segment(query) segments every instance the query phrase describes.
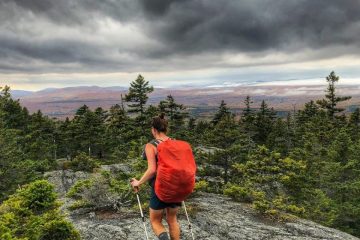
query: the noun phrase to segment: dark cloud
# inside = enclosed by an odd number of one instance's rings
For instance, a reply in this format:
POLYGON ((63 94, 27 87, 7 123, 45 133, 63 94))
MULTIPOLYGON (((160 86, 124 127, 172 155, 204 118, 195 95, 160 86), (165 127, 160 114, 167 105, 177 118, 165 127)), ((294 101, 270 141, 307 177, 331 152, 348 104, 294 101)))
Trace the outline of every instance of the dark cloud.
POLYGON ((175 7, 176 9, 177 5, 181 4, 190 0, 154 0, 150 1, 146 0, 140 0, 140 5, 143 6, 144 11, 145 11, 148 15, 157 17, 162 16, 168 11, 170 7, 175 5, 175 7))
POLYGON ((58 1, 46 0, 1 0, 3 1, 0 6, 4 7, 5 4, 14 4, 20 9, 18 10, 29 11, 39 16, 44 17, 58 24, 78 25, 89 24, 93 23, 94 18, 100 17, 109 17, 123 21, 130 21, 138 16, 138 6, 135 0, 103 0, 99 1, 93 0, 62 0, 58 1))
MULTIPOLYGON (((233 54, 242 53, 254 58, 275 52, 290 54, 309 49, 319 50, 325 49, 323 55, 317 52, 316 58, 335 56, 345 54, 359 54, 360 30, 360 0, 227 0, 219 1, 197 0, 80 0, 76 1, 70 0, 1 0, 0 5, 0 68, 6 71, 36 69, 35 71, 64 71, 68 68, 72 71, 108 71, 159 70, 166 59, 166 67, 179 68, 200 68, 214 65, 214 58, 223 53, 233 54), (152 44, 141 42, 136 46, 127 47, 121 42, 117 43, 108 39, 97 38, 105 26, 99 25, 97 21, 109 19, 121 26, 134 26, 133 30, 142 33, 148 40, 157 44, 152 44), (68 30, 61 36, 51 36, 56 30, 49 27, 66 26, 68 30), (201 61, 193 56, 208 55, 208 61, 201 61), (328 48, 343 46, 341 51, 337 50, 329 53, 328 48), (36 25, 49 22, 41 29, 36 25), (75 35, 71 30, 84 33, 75 35)), ((137 42, 130 30, 127 36, 122 36, 129 42, 137 42)))
MULTIPOLYGON (((211 51, 238 50, 244 52, 257 52, 270 49, 285 50, 290 46, 291 50, 307 47, 313 48, 322 47, 334 44, 351 44, 359 41, 360 31, 359 23, 360 17, 360 2, 356 0, 339 1, 335 0, 306 0, 294 1, 284 0, 214 1, 194 0, 192 1, 178 1, 172 5, 165 14, 159 14, 157 23, 152 23, 151 34, 168 46, 167 54, 181 52, 188 54, 196 54, 203 51, 211 51), (355 32, 349 33, 347 29, 355 32)), ((153 12, 154 6, 148 7, 144 4, 146 11, 153 12)))

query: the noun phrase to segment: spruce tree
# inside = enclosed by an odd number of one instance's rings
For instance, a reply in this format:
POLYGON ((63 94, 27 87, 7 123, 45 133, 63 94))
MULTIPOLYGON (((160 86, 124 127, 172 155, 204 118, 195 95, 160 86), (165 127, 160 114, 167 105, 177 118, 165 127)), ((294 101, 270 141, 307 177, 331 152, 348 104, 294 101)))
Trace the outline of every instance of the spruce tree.
POLYGON ((128 107, 129 107, 128 112, 137 114, 136 118, 138 123, 139 123, 142 128, 143 133, 145 133, 145 124, 146 119, 145 114, 146 108, 146 104, 148 100, 148 94, 149 94, 154 91, 154 90, 153 86, 150 86, 148 81, 145 81, 144 77, 140 75, 138 75, 137 79, 134 81, 130 83, 130 86, 128 94, 126 94, 124 100, 127 102, 129 102, 128 107))
POLYGON ((255 135, 254 138, 257 143, 261 144, 265 144, 269 135, 271 132, 273 128, 274 123, 276 119, 276 112, 272 109, 274 108, 269 108, 265 101, 266 100, 263 100, 260 107, 259 111, 256 114, 254 124, 255 131, 255 135))
POLYGON ((136 124, 134 124, 133 120, 128 117, 124 108, 122 105, 117 104, 112 106, 109 111, 109 115, 106 121, 106 146, 112 160, 114 160, 117 162, 125 160, 128 154, 131 140, 133 140, 136 136, 141 135, 137 131, 136 124))
POLYGON ((100 150, 103 143, 104 123, 103 119, 105 118, 103 110, 99 108, 94 112, 89 109, 86 105, 85 105, 78 109, 74 118, 72 122, 72 129, 74 132, 74 145, 76 143, 78 152, 87 152, 89 156, 93 155, 95 153, 101 157, 103 153, 100 150))
POLYGON ((245 105, 245 109, 243 111, 243 115, 242 113, 243 119, 243 121, 250 120, 254 119, 253 118, 253 111, 251 107, 251 105, 253 102, 250 97, 249 95, 247 96, 246 97, 244 101, 245 105))
POLYGON ((356 108, 354 112, 351 114, 349 123, 355 126, 360 126, 360 108, 356 108))
POLYGON ((160 102, 158 106, 159 110, 164 113, 168 116, 170 125, 170 131, 176 134, 177 133, 182 129, 185 122, 184 123, 185 120, 188 116, 188 112, 186 112, 186 108, 182 104, 178 104, 175 100, 173 96, 171 95, 172 94, 168 95, 166 99, 160 102))
POLYGON ((242 128, 245 133, 247 134, 248 138, 248 142, 252 142, 252 139, 255 133, 254 130, 255 126, 254 128, 255 113, 253 109, 252 110, 251 105, 253 102, 250 97, 251 96, 247 96, 244 101, 245 107, 242 112, 242 115, 240 120, 240 124, 242 124, 242 128))
POLYGON ((216 112, 214 117, 212 121, 212 124, 216 125, 217 124, 223 119, 226 117, 232 116, 232 115, 224 100, 222 100, 219 107, 217 112, 216 112))
POLYGON ((5 86, 5 87, 1 89, 0 96, 0 120, 4 126, 4 127, 9 128, 18 129, 24 131, 26 130, 27 121, 29 120, 29 115, 27 109, 22 107, 20 104, 19 100, 14 100, 12 97, 10 92, 11 90, 9 86, 5 86))
POLYGON ((326 92, 325 99, 319 100, 317 102, 321 108, 325 109, 331 119, 334 119, 336 113, 338 113, 343 111, 346 109, 337 107, 338 104, 344 101, 351 99, 351 97, 350 96, 346 96, 340 97, 336 95, 336 89, 335 85, 339 80, 339 76, 336 75, 334 71, 332 71, 326 78, 328 85, 326 92))

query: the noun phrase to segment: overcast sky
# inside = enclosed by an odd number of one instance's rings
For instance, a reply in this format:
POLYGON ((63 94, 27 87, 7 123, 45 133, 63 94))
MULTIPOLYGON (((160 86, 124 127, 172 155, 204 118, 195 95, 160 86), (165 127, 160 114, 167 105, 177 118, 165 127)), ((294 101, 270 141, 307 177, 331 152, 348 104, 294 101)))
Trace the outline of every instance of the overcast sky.
POLYGON ((344 83, 360 83, 360 0, 355 0, 100 0, 0 0, 0 85, 9 84, 14 88, 34 90, 43 88, 84 85, 113 86, 127 86, 140 73, 156 87, 169 87, 185 85, 208 86, 275 83, 292 81, 310 83, 321 80, 333 70, 344 79, 344 83))

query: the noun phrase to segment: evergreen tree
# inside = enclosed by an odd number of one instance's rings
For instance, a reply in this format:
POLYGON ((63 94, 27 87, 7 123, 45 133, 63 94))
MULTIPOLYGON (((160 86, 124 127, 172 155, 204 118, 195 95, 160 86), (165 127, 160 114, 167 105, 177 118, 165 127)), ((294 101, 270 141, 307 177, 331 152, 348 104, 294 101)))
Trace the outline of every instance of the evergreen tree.
POLYGON ((242 118, 243 122, 252 122, 253 118, 254 118, 253 109, 252 110, 251 105, 253 102, 250 97, 249 94, 244 101, 245 105, 245 107, 242 114, 242 118))
POLYGON ((334 119, 335 114, 343 111, 345 109, 337 107, 338 104, 344 101, 346 101, 350 99, 352 97, 348 96, 340 97, 336 95, 336 89, 335 85, 339 80, 339 76, 336 75, 334 71, 332 71, 326 78, 328 85, 326 92, 325 99, 319 100, 317 102, 320 106, 321 108, 325 109, 331 118, 334 119))
POLYGON ((11 97, 10 88, 9 86, 5 86, 5 87, 1 89, 0 96, 0 122, 1 120, 3 126, 7 128, 18 129, 23 131, 27 130, 26 129, 27 122, 29 118, 28 110, 25 108, 21 107, 19 100, 15 100, 11 97))
POLYGON ((235 121, 233 115, 223 116, 222 119, 208 132, 207 139, 208 143, 215 147, 222 149, 226 149, 237 142, 238 139, 243 136, 239 135, 240 129, 239 131, 239 126, 235 121))
POLYGON ((313 100, 309 101, 311 102, 305 103, 305 106, 303 110, 299 110, 298 114, 297 115, 298 121, 302 124, 306 123, 307 122, 317 115, 319 112, 319 108, 313 100))
POLYGON ((209 132, 210 132, 212 127, 210 123, 204 120, 199 120, 196 125, 194 130, 193 139, 193 144, 198 145, 203 145, 209 141, 208 139, 209 132))
POLYGON ((276 118, 276 112, 272 109, 274 108, 269 108, 265 101, 263 100, 260 107, 259 111, 256 114, 254 123, 255 129, 255 134, 254 138, 257 143, 261 145, 266 143, 267 139, 273 128, 274 123, 276 118))
POLYGON ((17 184, 22 181, 19 181, 23 176, 24 173, 17 167, 24 159, 24 154, 19 147, 20 143, 19 144, 20 135, 18 130, 11 130, 0 127, 0 188, 0 201, 4 199, 7 195, 12 192, 17 188, 17 184))
POLYGON ((94 137, 94 148, 93 150, 96 154, 98 158, 102 159, 104 158, 105 150, 105 130, 106 132, 105 122, 108 116, 107 111, 104 110, 100 107, 99 107, 95 109, 94 114, 95 128, 93 132, 95 136, 94 137))
POLYGON ((169 118, 170 128, 170 132, 174 133, 175 135, 179 136, 182 134, 178 132, 182 130, 183 130, 185 120, 188 116, 188 112, 186 112, 186 108, 181 104, 176 103, 175 99, 172 95, 168 95, 166 99, 167 100, 160 101, 158 108, 159 108, 160 112, 164 112, 169 118))
POLYGON ((351 114, 349 123, 354 126, 360 126, 360 108, 356 108, 354 112, 351 114))
POLYGON ((281 154, 274 152, 270 152, 265 146, 260 146, 251 154, 246 162, 233 164, 233 184, 228 185, 224 192, 228 195, 236 199, 243 201, 248 201, 253 203, 254 208, 265 214, 273 215, 277 214, 281 211, 299 214, 303 213, 304 209, 298 205, 293 197, 303 187, 304 173, 306 166, 303 161, 296 161, 290 158, 281 158, 281 154))
POLYGON ((55 166, 54 156, 53 154, 55 149, 54 140, 56 126, 54 121, 43 115, 40 110, 35 113, 31 115, 28 126, 28 132, 25 137, 24 150, 30 159, 39 160, 46 160, 48 164, 44 165, 42 171, 46 171, 53 166, 55 166))
POLYGON ((196 118, 192 117, 190 117, 188 122, 187 127, 188 131, 193 132, 195 130, 196 124, 196 118))
POLYGON ((247 96, 244 101, 245 107, 242 112, 242 114, 239 124, 240 122, 241 127, 243 132, 245 132, 247 136, 247 140, 248 144, 253 145, 254 143, 253 139, 255 135, 255 125, 254 127, 255 121, 255 112, 252 108, 251 105, 253 102, 250 97, 251 96, 247 96))
POLYGON ((131 140, 135 138, 140 135, 138 128, 136 128, 135 124, 127 115, 125 110, 123 106, 117 104, 112 106, 109 111, 109 115, 106 121, 106 142, 107 150, 110 154, 110 158, 116 162, 122 161, 126 159, 128 155, 131 140))
POLYGON ((68 160, 70 160, 71 156, 73 156, 75 152, 74 145, 69 143, 73 143, 74 136, 74 132, 72 130, 71 126, 71 122, 67 116, 65 120, 60 122, 57 130, 58 134, 57 146, 58 150, 58 156, 66 158, 68 160))
POLYGON ((287 121, 285 121, 281 119, 276 119, 275 124, 274 122, 273 128, 268 137, 267 140, 266 146, 268 146, 270 150, 275 151, 281 153, 282 156, 286 156, 290 151, 292 147, 293 138, 291 137, 292 131, 292 127, 290 122, 289 115, 287 121))
POLYGON ((222 100, 217 112, 216 112, 214 117, 212 121, 212 124, 215 125, 218 123, 224 118, 228 117, 232 115, 224 100, 222 100))
POLYGON ((77 147, 77 152, 88 152, 89 156, 95 154, 99 157, 103 157, 104 134, 105 130, 104 120, 106 116, 105 112, 100 108, 96 109, 95 112, 92 111, 85 105, 78 109, 72 123, 71 127, 74 132, 74 140, 77 147))
POLYGON ((127 106, 129 106, 128 112, 137 114, 137 118, 136 118, 141 127, 142 127, 143 133, 145 133, 146 117, 145 118, 146 105, 148 98, 148 94, 150 94, 155 89, 151 86, 149 86, 149 82, 144 79, 145 78, 140 75, 138 75, 137 79, 134 81, 130 83, 130 86, 128 94, 126 94, 124 99, 125 101, 131 103, 127 106))
POLYGON ((360 140, 360 108, 356 108, 354 112, 350 115, 349 123, 348 124, 348 128, 351 134, 350 135, 352 139, 352 140, 356 141, 360 140))

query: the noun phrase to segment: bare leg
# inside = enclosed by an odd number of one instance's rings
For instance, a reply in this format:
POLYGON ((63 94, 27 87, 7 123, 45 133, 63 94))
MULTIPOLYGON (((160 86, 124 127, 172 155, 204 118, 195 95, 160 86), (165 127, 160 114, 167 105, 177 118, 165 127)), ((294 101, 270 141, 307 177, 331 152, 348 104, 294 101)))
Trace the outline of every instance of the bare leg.
POLYGON ((180 240, 180 228, 177 220, 177 216, 178 208, 166 208, 166 219, 169 227, 169 231, 171 239, 172 240, 180 240))
POLYGON ((150 208, 150 220, 152 227, 153 230, 156 236, 160 236, 158 235, 160 234, 166 231, 166 230, 163 224, 162 225, 163 210, 154 210, 150 208))

